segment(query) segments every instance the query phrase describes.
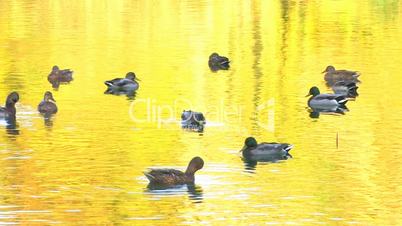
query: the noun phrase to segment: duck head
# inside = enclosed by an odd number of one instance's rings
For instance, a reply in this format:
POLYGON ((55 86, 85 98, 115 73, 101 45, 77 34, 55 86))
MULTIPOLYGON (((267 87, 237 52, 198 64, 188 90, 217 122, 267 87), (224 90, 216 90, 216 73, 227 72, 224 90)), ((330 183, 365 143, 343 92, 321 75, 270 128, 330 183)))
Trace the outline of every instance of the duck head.
POLYGON ((320 94, 320 92, 318 88, 314 86, 315 87, 310 88, 309 93, 305 96, 307 97, 311 95, 314 96, 316 96, 320 94))
POLYGON ((52 72, 55 72, 59 71, 59 67, 56 65, 55 64, 52 68, 52 72))
POLYGON ((129 72, 127 73, 125 78, 128 79, 132 80, 133 81, 140 81, 136 76, 134 72, 129 72))
POLYGON ((258 147, 256 146, 258 145, 256 139, 253 137, 249 137, 247 138, 246 138, 244 143, 245 145, 245 147, 250 148, 258 147))
POLYGON ((187 168, 185 173, 188 174, 192 175, 193 174, 197 171, 203 168, 204 164, 204 160, 203 162, 202 158, 198 157, 194 157, 190 162, 187 168))
POLYGON ((334 72, 335 71, 335 67, 331 65, 327 66, 326 69, 321 73, 330 72, 334 72))
POLYGON ((9 94, 6 100, 6 106, 13 105, 19 101, 19 94, 17 92, 13 92, 9 94))
POLYGON ((253 137, 249 137, 245 139, 243 148, 238 152, 243 152, 243 156, 245 153, 242 151, 247 151, 249 148, 252 149, 257 147, 258 145, 258 144, 255 138, 253 137))
POLYGON ((218 54, 214 52, 215 53, 212 53, 209 57, 209 59, 215 58, 219 57, 219 54, 218 54))
POLYGON ((53 97, 52 93, 50 91, 46 91, 44 95, 44 101, 49 102, 56 102, 54 98, 53 97))

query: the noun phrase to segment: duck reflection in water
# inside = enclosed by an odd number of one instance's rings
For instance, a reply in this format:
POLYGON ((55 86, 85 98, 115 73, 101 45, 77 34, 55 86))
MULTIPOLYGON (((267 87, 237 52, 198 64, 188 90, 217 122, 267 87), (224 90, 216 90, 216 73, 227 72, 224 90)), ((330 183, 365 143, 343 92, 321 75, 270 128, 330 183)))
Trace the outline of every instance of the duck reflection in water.
POLYGON ((119 91, 108 89, 103 93, 105 94, 109 94, 118 96, 123 95, 125 95, 126 96, 128 100, 135 100, 136 94, 137 96, 137 91, 133 90, 134 91, 119 91))
POLYGON ((19 132, 17 121, 16 123, 16 118, 12 118, 14 119, 6 119, 6 130, 7 134, 12 135, 19 135, 20 130, 19 132))
POLYGON ((150 193, 150 194, 163 196, 178 195, 183 194, 186 192, 188 195, 190 200, 194 201, 196 203, 201 203, 203 200, 203 190, 201 186, 195 184, 173 185, 164 185, 153 183, 149 183, 147 187, 146 191, 150 193))
POLYGON ((350 110, 345 106, 337 106, 339 107, 327 108, 312 108, 308 109, 309 117, 312 118, 319 118, 320 115, 345 115, 345 112, 347 112, 350 110))

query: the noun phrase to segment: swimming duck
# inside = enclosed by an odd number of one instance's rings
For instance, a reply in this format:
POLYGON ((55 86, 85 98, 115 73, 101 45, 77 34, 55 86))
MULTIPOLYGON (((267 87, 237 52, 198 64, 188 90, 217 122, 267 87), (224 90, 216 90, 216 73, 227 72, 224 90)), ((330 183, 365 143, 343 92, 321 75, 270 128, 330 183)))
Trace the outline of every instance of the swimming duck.
POLYGON ((16 114, 16 110, 15 105, 19 100, 19 95, 17 92, 13 92, 9 94, 6 99, 5 107, 0 107, 0 118, 6 119, 7 120, 12 119, 10 120, 15 120, 16 114))
POLYGON ((183 129, 188 129, 193 130, 198 132, 202 132, 206 123, 204 115, 200 112, 195 112, 191 110, 186 111, 185 109, 182 113, 181 118, 181 124, 183 129))
POLYGON ((104 83, 107 87, 108 85, 108 91, 107 89, 106 93, 125 92, 131 92, 137 90, 139 87, 139 85, 137 81, 139 81, 136 77, 135 73, 131 72, 128 72, 125 77, 126 78, 116 78, 112 80, 106 81, 104 83))
POLYGON ((347 97, 354 98, 358 96, 358 95, 357 91, 358 87, 355 82, 342 81, 338 81, 333 85, 331 87, 335 94, 338 94, 343 95, 347 97))
POLYGON ((229 64, 230 62, 228 58, 220 55, 216 53, 212 53, 209 57, 208 65, 212 71, 216 71, 220 69, 222 70, 226 70, 230 67, 229 64))
POLYGON ((308 101, 308 106, 314 109, 329 109, 336 108, 340 106, 344 106, 347 102, 348 101, 344 95, 334 94, 320 94, 320 92, 318 88, 314 86, 310 89, 308 95, 307 93, 306 97, 311 96, 308 101))
POLYGON ((274 161, 287 159, 289 157, 293 157, 288 153, 293 147, 293 145, 285 143, 265 143, 265 142, 258 144, 254 137, 249 137, 245 139, 244 146, 240 151, 245 159, 249 160, 258 161, 274 161))
POLYGON ((336 70, 335 67, 330 65, 331 66, 327 66, 327 68, 321 73, 325 73, 324 79, 331 85, 337 82, 338 81, 353 81, 357 82, 360 80, 356 79, 360 76, 360 73, 356 71, 340 70, 336 70))
POLYGON ((58 66, 56 65, 52 67, 52 70, 48 76, 48 80, 52 85, 54 88, 58 88, 61 82, 62 83, 67 83, 72 81, 73 79, 72 77, 73 71, 69 69, 66 69, 60 70, 58 66))
POLYGON ((44 99, 39 103, 38 107, 38 111, 43 114, 52 114, 56 113, 58 109, 55 103, 53 102, 56 102, 54 98, 53 97, 52 93, 50 91, 46 91, 44 95, 44 99))
POLYGON ((172 169, 152 169, 148 172, 144 172, 144 174, 152 184, 171 185, 189 184, 193 184, 194 182, 194 176, 195 172, 203 168, 204 162, 200 157, 194 157, 189 163, 187 168, 185 172, 182 172, 178 170, 172 169))

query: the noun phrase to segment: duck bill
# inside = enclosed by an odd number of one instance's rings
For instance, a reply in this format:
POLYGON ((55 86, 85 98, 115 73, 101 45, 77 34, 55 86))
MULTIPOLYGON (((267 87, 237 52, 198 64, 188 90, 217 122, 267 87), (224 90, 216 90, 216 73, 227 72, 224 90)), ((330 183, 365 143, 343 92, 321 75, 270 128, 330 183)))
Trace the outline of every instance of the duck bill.
POLYGON ((133 79, 136 81, 142 81, 136 77, 136 78, 133 79))
POLYGON ((320 73, 326 73, 328 71, 325 70, 320 73))
POLYGON ((54 102, 56 102, 56 100, 52 97, 49 98, 49 99, 54 102))
POLYGON ((310 93, 305 96, 305 97, 309 97, 311 94, 310 93))
POLYGON ((245 146, 243 146, 243 148, 239 150, 239 153, 243 152, 247 147, 245 146))

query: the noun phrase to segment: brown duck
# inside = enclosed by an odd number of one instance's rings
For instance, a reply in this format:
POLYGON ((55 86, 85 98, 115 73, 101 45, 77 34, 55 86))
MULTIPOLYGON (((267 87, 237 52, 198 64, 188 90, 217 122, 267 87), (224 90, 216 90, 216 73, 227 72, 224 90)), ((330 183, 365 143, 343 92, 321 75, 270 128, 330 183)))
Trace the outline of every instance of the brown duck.
POLYGON ((60 70, 58 66, 56 65, 52 67, 52 70, 48 76, 48 80, 52 85, 54 88, 58 88, 61 82, 62 83, 67 83, 72 81, 73 79, 72 77, 73 71, 69 69, 66 69, 60 70))
POLYGON ((194 157, 190 162, 185 172, 173 169, 152 169, 148 172, 143 173, 145 174, 145 175, 152 184, 171 185, 189 184, 193 184, 194 182, 194 176, 195 172, 203 168, 204 162, 200 157, 194 157))
POLYGON ((38 107, 38 111, 43 114, 53 114, 57 112, 58 110, 58 109, 55 103, 56 102, 54 98, 53 97, 52 93, 50 91, 46 91, 44 95, 44 99, 39 103, 38 107))
POLYGON ((19 96, 17 92, 12 92, 7 96, 6 101, 5 107, 0 107, 0 118, 9 119, 15 119, 16 114, 16 110, 15 105, 19 100, 19 96))
POLYGON ((335 67, 330 65, 331 66, 327 66, 327 68, 321 73, 325 73, 324 77, 325 81, 331 85, 335 84, 336 82, 341 81, 358 82, 358 78, 360 75, 361 74, 357 71, 341 70, 336 70, 335 67))

